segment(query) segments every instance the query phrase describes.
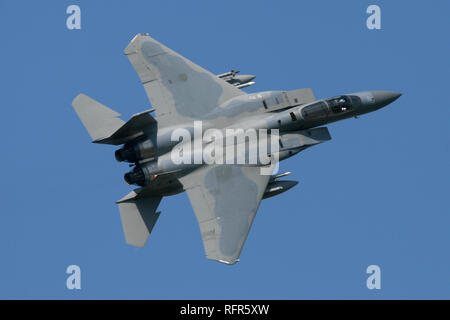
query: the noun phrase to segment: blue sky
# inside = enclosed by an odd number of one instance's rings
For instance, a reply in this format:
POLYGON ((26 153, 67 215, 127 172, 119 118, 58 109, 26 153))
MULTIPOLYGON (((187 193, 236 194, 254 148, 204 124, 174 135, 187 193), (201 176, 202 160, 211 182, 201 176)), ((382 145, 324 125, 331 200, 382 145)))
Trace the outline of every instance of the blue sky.
POLYGON ((222 298, 300 299, 307 298, 450 298, 449 165, 449 64, 450 48, 448 38, 450 5, 448 1, 124 1, 2 1, 0 5, 2 138, 2 222, 0 226, 0 298, 63 298, 213 299, 222 298), (146 246, 140 249, 125 245, 116 201, 131 190, 121 179, 128 168, 114 160, 115 147, 92 144, 71 106, 74 97, 81 91, 123 114, 124 118, 150 107, 145 93, 123 50, 135 33, 146 32, 161 42, 214 73, 222 73, 234 68, 257 76, 257 84, 246 91, 285 90, 312 87, 317 98, 371 89, 400 91, 404 95, 393 104, 377 112, 329 125, 332 141, 308 150, 282 163, 281 170, 290 171, 299 184, 288 192, 262 202, 238 264, 231 267, 207 260, 204 255, 199 229, 187 197, 183 194, 164 199, 160 206, 162 214, 146 246), (66 290, 66 267, 72 264, 80 265, 82 274, 82 290, 66 290), (66 9, 71 3, 81 6, 82 30, 66 29, 66 9), (371 3, 381 6, 382 30, 366 29, 366 9, 371 3), (381 290, 367 290, 366 285, 366 267, 373 264, 381 266, 381 290))

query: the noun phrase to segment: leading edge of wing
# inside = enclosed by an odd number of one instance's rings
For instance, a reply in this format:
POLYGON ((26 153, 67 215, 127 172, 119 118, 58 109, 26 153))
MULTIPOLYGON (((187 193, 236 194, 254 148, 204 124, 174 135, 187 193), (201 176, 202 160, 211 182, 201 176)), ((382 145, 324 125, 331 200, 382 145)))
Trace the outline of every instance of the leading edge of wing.
POLYGON ((179 179, 186 190, 200 227, 201 234, 207 258, 228 264, 233 264, 237 262, 255 216, 271 175, 260 175, 260 167, 235 165, 213 165, 203 167, 179 179))

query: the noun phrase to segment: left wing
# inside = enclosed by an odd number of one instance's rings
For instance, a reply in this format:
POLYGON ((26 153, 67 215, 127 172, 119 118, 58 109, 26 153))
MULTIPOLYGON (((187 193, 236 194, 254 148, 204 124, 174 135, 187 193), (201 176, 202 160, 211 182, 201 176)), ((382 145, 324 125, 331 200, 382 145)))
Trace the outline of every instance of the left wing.
POLYGON ((207 258, 230 264, 237 262, 263 195, 271 175, 260 175, 261 167, 253 166, 229 165, 213 165, 206 166, 179 178, 187 193, 199 224, 205 251, 207 258))

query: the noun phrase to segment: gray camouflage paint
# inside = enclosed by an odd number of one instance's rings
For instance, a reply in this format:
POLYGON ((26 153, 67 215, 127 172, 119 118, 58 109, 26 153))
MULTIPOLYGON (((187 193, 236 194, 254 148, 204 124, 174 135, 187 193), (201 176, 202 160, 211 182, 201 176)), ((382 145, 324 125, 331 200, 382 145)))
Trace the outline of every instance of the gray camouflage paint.
POLYGON ((251 220, 258 206, 259 202, 257 198, 258 194, 258 188, 257 184, 242 173, 242 168, 238 166, 220 166, 210 170, 206 176, 204 181, 206 188, 216 200, 214 207, 214 213, 222 232, 228 236, 219 238, 219 249, 224 256, 228 256, 236 259, 240 249, 240 245, 244 240, 250 227, 251 220), (236 197, 235 194, 245 194, 247 197, 236 197), (234 193, 228 192, 222 193, 223 190, 234 190, 234 193))
POLYGON ((171 93, 177 112, 182 116, 193 119, 198 119, 203 117, 205 113, 209 112, 211 108, 218 105, 219 98, 222 94, 223 90, 216 82, 210 82, 211 77, 210 74, 194 71, 183 59, 164 51, 160 44, 152 41, 146 41, 141 45, 142 55, 148 63, 160 70, 167 70, 167 72, 161 73, 161 84, 171 93), (196 99, 198 84, 205 90, 202 93, 203 99, 200 100, 196 99), (184 82, 183 86, 179 86, 179 82, 184 82))
POLYGON ((235 165, 213 165, 199 168, 190 174, 180 177, 180 181, 185 185, 199 224, 207 258, 230 264, 237 262, 244 243, 267 185, 270 176, 263 176, 259 175, 260 168, 235 165))
POLYGON ((156 109, 156 114, 159 118, 158 123, 160 128, 189 121, 193 119, 198 119, 208 113, 218 105, 234 97, 245 94, 245 93, 180 55, 145 34, 137 34, 124 51, 138 74, 150 100, 156 109))

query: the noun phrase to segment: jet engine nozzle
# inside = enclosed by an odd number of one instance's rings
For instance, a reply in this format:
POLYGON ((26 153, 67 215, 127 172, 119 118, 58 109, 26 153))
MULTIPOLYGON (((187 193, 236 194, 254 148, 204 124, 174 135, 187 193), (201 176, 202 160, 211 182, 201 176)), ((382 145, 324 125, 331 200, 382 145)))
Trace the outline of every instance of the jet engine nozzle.
POLYGON ((150 139, 143 141, 133 144, 125 144, 123 148, 116 150, 115 155, 116 160, 120 162, 124 161, 131 162, 136 162, 143 159, 147 159, 153 157, 155 153, 154 145, 150 139))
POLYGON ((122 148, 115 151, 115 157, 118 162, 128 161, 129 162, 133 162, 137 161, 136 153, 133 147, 128 146, 123 148, 122 148))
POLYGON ((143 169, 139 167, 135 167, 132 171, 129 172, 124 175, 124 180, 125 180, 127 184, 135 184, 140 186, 144 186, 148 181, 147 177, 143 169))
POLYGON ((137 164, 132 171, 129 172, 124 175, 124 180, 129 184, 133 184, 141 186, 146 186, 152 181, 156 179, 161 171, 158 167, 157 161, 152 162, 148 162, 143 164, 137 164))

